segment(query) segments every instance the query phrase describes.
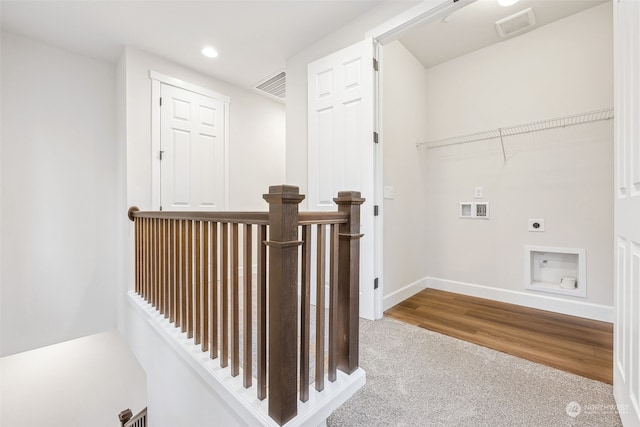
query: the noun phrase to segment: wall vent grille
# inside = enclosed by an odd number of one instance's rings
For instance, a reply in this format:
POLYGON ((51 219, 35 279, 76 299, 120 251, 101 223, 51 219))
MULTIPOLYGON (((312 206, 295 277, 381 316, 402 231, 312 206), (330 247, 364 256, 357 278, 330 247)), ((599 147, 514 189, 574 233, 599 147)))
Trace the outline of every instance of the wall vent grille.
POLYGON ((267 78, 255 86, 255 89, 283 101, 286 97, 286 73, 283 71, 277 73, 277 74, 267 78))
POLYGON ((536 22, 534 12, 532 8, 528 8, 515 14, 499 20, 494 23, 499 36, 503 38, 520 33, 534 26, 536 22))

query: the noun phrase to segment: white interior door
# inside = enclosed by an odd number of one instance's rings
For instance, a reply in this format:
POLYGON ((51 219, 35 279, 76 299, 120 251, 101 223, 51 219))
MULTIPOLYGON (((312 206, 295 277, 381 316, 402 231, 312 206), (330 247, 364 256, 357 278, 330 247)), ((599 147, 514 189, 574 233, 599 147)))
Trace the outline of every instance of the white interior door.
POLYGON ((360 316, 369 319, 374 319, 375 296, 374 287, 374 176, 375 146, 373 138, 374 124, 374 90, 373 39, 367 39, 312 63, 308 67, 308 201, 310 210, 336 210, 333 200, 339 191, 359 191, 366 200, 361 212, 361 232, 365 234, 361 241, 360 298, 360 316))
POLYGON ((160 205, 162 210, 225 210, 226 171, 225 166, 225 102, 198 93, 163 83, 160 87, 161 96, 160 109, 160 205))
POLYGON ((640 427, 640 3, 636 0, 614 0, 615 85, 616 181, 615 222, 616 246, 615 252, 616 278, 615 304, 616 312, 614 339, 614 394, 623 424, 628 427, 640 427))

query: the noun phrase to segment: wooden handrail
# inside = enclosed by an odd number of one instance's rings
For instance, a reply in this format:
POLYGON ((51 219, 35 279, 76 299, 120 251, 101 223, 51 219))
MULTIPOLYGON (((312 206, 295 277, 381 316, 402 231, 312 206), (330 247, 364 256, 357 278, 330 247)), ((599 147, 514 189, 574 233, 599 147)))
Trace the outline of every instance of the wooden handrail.
MULTIPOLYGON (((256 224, 269 225, 269 212, 201 212, 169 211, 141 211, 136 207, 131 207, 128 217, 132 221, 136 218, 152 218, 182 220, 197 220, 215 222, 235 223, 242 224, 256 224)), ((349 220, 348 214, 341 212, 299 212, 299 225, 345 223, 349 220)))
POLYGON ((338 210, 331 212, 299 212, 299 204, 304 198, 295 186, 272 186, 264 197, 269 205, 269 212, 141 212, 136 206, 129 209, 128 216, 135 224, 136 292, 205 351, 233 376, 242 375, 244 388, 255 387, 258 399, 268 398, 268 415, 281 425, 297 416, 297 400, 309 400, 311 356, 315 362, 315 391, 322 392, 325 379, 335 383, 337 369, 349 374, 358 369, 359 270, 360 206, 364 201, 358 192, 340 192, 335 200, 338 210), (311 342, 311 285, 316 280, 316 295, 315 346, 311 342), (256 383, 252 369, 254 348, 257 356, 256 383), (325 301, 325 285, 330 296, 325 301), (325 325, 325 309, 330 316, 325 325), (328 336, 328 349, 324 343, 324 336, 328 336), (314 256, 316 269, 311 269, 314 256))
POLYGON ((133 221, 133 218, 144 218, 167 219, 180 220, 203 221, 237 224, 258 224, 269 225, 269 212, 233 212, 227 211, 221 212, 199 211, 139 211, 137 207, 131 207, 128 217, 133 221))
POLYGON ((298 221, 299 225, 331 224, 340 224, 349 222, 349 217, 347 213, 341 212, 299 212, 299 219, 298 221))

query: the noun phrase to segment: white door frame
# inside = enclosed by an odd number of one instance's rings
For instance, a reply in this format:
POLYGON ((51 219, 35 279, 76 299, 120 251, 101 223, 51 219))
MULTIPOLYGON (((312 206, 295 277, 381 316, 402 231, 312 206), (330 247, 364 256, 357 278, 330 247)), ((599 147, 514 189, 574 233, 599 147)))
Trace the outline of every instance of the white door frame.
MULTIPOLYGON (((444 0, 435 6, 433 0, 426 0, 410 9, 367 32, 364 38, 372 38, 374 42, 374 56, 378 60, 379 68, 374 84, 374 130, 379 134, 379 142, 374 155, 375 160, 374 171, 374 204, 382 207, 383 193, 383 157, 384 141, 382 125, 383 121, 382 102, 383 51, 380 47, 399 38, 404 32, 416 26, 439 19, 455 11, 476 1, 477 0, 444 0)), ((374 248, 374 273, 378 280, 378 288, 374 294, 374 313, 376 320, 383 317, 383 292, 384 286, 383 255, 383 225, 384 209, 380 208, 378 216, 374 217, 374 233, 375 237, 374 248)))
POLYGON ((150 70, 149 75, 152 84, 151 93, 151 179, 152 209, 159 209, 161 205, 161 179, 160 170, 161 126, 161 110, 160 106, 161 88, 161 84, 166 84, 218 100, 224 103, 224 119, 225 123, 224 138, 224 164, 225 174, 223 210, 228 208, 229 204, 229 110, 231 98, 227 96, 206 88, 160 73, 150 70))
MULTIPOLYGON (((372 137, 374 127, 373 118, 374 56, 372 39, 368 38, 309 63, 307 71, 308 92, 308 208, 314 210, 335 210, 334 198, 337 191, 347 188, 360 191, 371 205, 375 205, 374 184, 374 170, 376 145, 372 137), (324 167, 327 162, 333 165, 329 168, 324 167)), ((366 237, 361 240, 360 291, 359 316, 368 319, 375 319, 375 256, 374 207, 370 207, 361 211, 361 231, 366 237)))
POLYGON ((635 0, 618 0, 613 2, 614 14, 614 40, 615 164, 614 238, 615 242, 614 257, 615 308, 614 339, 613 393, 621 419, 625 426, 640 426, 640 331, 638 327, 640 319, 640 227, 638 220, 640 209, 640 130, 638 126, 638 114, 640 110, 640 78, 637 73, 640 66, 640 37, 640 4, 635 0))

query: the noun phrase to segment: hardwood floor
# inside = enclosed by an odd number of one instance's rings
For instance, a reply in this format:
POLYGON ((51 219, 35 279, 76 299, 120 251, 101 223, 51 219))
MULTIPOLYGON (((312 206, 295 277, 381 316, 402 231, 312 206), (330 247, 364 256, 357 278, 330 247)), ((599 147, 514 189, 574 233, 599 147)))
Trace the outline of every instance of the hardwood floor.
POLYGON ((579 375, 611 384, 613 380, 613 324, 540 310, 431 289, 426 289, 386 311, 385 314, 395 319, 529 360, 579 375))

